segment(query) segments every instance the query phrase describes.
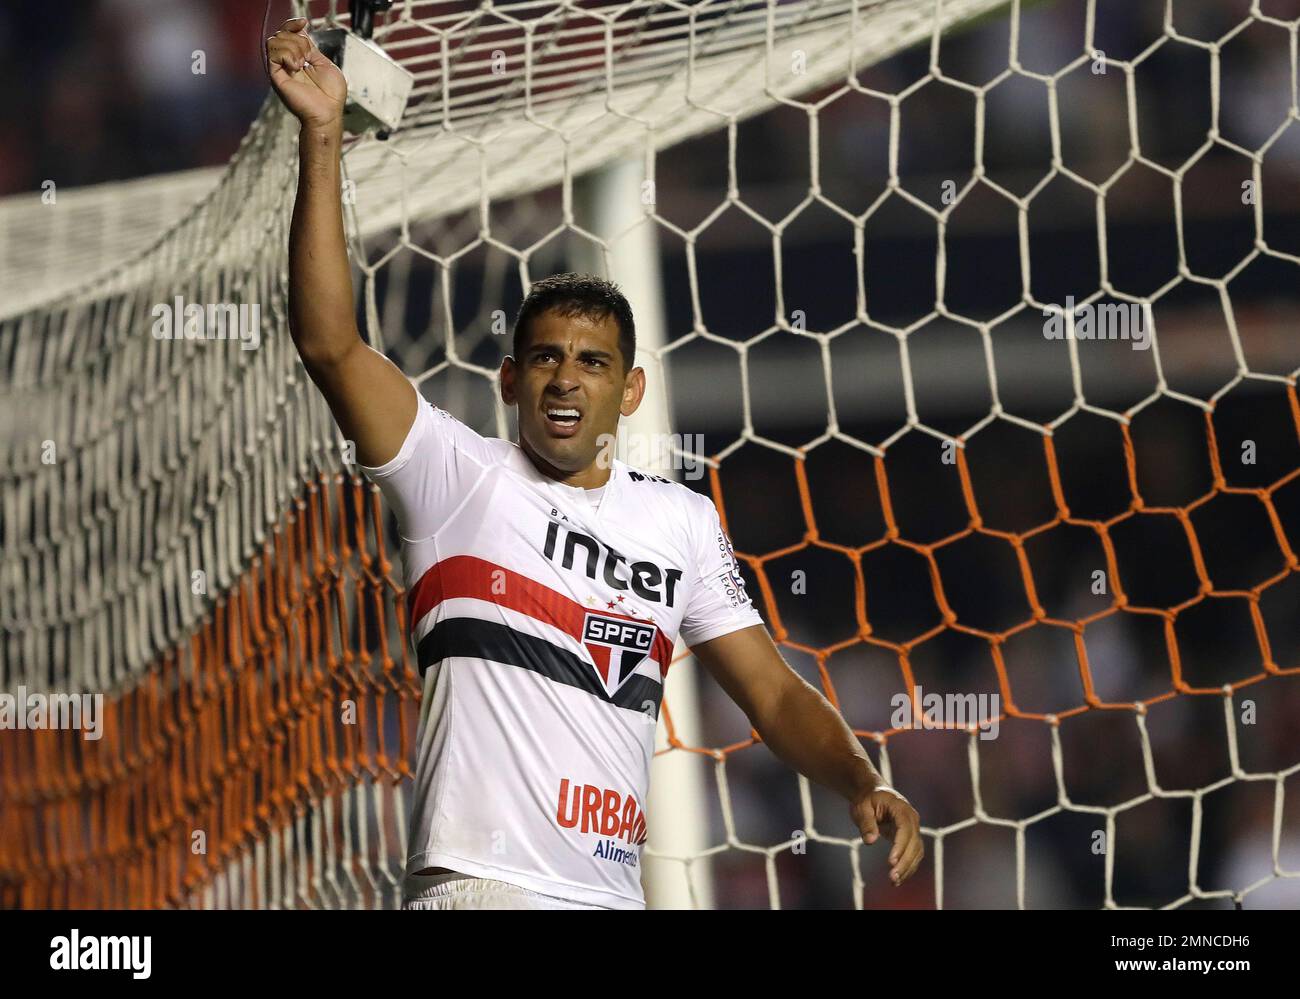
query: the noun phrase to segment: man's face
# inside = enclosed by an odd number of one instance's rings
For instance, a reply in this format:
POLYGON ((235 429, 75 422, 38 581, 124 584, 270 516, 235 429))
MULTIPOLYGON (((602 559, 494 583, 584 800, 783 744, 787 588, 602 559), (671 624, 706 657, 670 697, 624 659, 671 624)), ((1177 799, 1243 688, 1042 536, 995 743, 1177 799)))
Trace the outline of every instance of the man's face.
POLYGON ((599 321, 583 316, 566 317, 550 311, 534 317, 521 357, 504 359, 501 371, 503 401, 517 406, 521 446, 570 484, 595 488, 607 479, 608 461, 597 466, 603 435, 616 435, 620 414, 629 416, 637 409, 644 392, 644 370, 637 368, 629 370, 619 348, 617 322, 612 314, 599 321))

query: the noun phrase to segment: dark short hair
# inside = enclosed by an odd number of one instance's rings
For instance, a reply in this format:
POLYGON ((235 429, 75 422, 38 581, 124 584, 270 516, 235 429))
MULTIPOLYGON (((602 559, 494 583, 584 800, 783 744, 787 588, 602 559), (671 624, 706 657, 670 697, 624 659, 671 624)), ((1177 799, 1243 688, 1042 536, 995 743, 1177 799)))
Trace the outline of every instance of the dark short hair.
POLYGON ((636 338, 634 321, 630 304, 615 284, 594 275, 566 272, 543 278, 532 285, 521 306, 513 328, 513 354, 517 360, 526 347, 533 318, 548 312, 554 312, 566 317, 581 316, 600 321, 613 314, 619 329, 618 345, 623 358, 625 372, 631 370, 635 362, 636 338))

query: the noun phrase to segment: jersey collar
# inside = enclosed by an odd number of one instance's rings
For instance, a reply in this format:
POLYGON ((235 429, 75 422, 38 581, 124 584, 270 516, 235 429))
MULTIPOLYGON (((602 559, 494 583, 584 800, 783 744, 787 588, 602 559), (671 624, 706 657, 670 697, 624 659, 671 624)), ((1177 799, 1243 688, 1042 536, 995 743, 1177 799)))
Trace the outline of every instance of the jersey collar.
POLYGON ((599 518, 609 506, 611 494, 616 490, 623 476, 620 460, 614 459, 611 465, 610 473, 596 509, 592 510, 587 498, 583 487, 567 485, 549 477, 540 472, 519 444, 512 442, 511 465, 524 476, 526 480, 578 504, 580 509, 588 511, 595 517, 599 518))

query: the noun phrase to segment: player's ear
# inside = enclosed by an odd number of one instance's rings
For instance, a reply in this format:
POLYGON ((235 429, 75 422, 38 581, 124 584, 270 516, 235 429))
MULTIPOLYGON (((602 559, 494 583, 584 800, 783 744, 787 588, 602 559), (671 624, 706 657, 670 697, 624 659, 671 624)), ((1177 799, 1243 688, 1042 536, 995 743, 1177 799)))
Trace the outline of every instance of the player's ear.
POLYGON ((504 403, 511 406, 515 405, 517 400, 515 378, 517 368, 513 357, 508 355, 503 358, 499 375, 501 397, 504 403))
POLYGON ((625 379, 620 411, 623 416, 630 417, 639 407, 644 396, 646 383, 644 368, 636 367, 629 371, 625 379))

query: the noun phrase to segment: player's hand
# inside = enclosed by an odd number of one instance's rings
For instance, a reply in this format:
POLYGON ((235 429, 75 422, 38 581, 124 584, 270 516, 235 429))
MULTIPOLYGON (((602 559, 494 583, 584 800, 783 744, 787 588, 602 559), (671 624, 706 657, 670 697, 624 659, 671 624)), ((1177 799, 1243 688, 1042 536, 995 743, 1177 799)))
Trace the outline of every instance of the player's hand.
POLYGON ((902 794, 883 784, 851 805, 850 812, 867 845, 874 844, 882 835, 893 844, 889 857, 891 882, 898 886, 915 872, 925 854, 918 813, 902 794))
POLYGON ((286 107, 307 127, 315 129, 340 128, 348 88, 342 71, 321 52, 307 33, 308 18, 300 17, 285 21, 278 32, 267 40, 267 53, 272 85, 286 107))

